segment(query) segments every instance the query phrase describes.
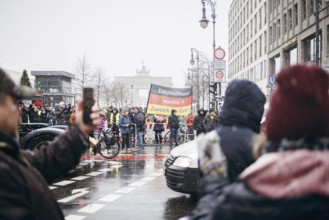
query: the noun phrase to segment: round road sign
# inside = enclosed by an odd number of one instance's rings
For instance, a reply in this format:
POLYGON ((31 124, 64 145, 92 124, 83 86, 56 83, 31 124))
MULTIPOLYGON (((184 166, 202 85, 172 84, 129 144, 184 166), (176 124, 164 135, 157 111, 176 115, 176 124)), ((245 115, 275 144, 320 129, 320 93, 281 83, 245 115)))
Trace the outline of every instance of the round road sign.
POLYGON ((218 48, 214 51, 214 55, 215 59, 220 60, 224 59, 225 55, 225 50, 219 47, 220 48, 218 48))
POLYGON ((220 71, 218 71, 215 73, 215 77, 217 81, 219 81, 223 79, 224 77, 224 72, 220 71))

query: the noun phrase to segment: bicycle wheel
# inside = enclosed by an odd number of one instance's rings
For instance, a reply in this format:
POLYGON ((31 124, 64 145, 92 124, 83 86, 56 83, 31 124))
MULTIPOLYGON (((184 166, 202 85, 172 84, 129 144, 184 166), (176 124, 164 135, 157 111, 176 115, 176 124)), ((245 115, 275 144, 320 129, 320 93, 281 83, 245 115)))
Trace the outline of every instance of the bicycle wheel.
POLYGON ((163 142, 164 144, 168 144, 169 142, 170 135, 170 131, 167 131, 163 137, 163 142))
POLYGON ((98 144, 98 150, 101 156, 107 159, 111 159, 115 157, 119 154, 120 150, 120 143, 118 139, 116 137, 114 144, 110 146, 107 146, 103 138, 98 144))

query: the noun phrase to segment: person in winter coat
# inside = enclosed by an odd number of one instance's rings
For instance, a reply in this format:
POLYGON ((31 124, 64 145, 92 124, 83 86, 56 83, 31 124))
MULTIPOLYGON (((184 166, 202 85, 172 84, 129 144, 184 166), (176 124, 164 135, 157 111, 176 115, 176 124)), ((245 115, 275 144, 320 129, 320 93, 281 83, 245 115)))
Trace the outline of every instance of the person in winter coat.
POLYGON ((221 219, 225 220, 238 219, 254 220, 267 219, 314 219, 321 220, 329 219, 329 189, 328 181, 329 165, 328 161, 329 153, 329 97, 328 93, 329 85, 329 78, 326 71, 317 66, 296 65, 282 69, 277 76, 277 86, 271 98, 270 107, 266 116, 266 133, 267 139, 257 143, 254 147, 254 154, 257 158, 261 152, 266 152, 256 162, 249 167, 239 176, 239 180, 232 184, 228 184, 225 161, 227 156, 221 153, 219 148, 212 145, 201 150, 200 166, 204 176, 201 186, 202 197, 192 215, 189 219, 221 219), (204 154, 205 150, 212 153, 204 154))
POLYGON ((107 129, 108 128, 108 124, 106 116, 106 113, 104 111, 100 111, 100 122, 96 128, 95 129, 93 134, 96 139, 98 139, 103 129, 107 129))
POLYGON ((72 125, 75 123, 76 113, 75 114, 76 110, 76 107, 74 107, 69 119, 69 124, 72 125))
POLYGON ((202 110, 202 108, 198 110, 198 114, 195 118, 193 125, 194 130, 196 130, 196 135, 198 136, 200 134, 205 132, 204 124, 203 123, 206 113, 203 108, 202 110))
POLYGON ((194 140, 194 132, 193 125, 195 118, 192 114, 190 114, 186 117, 187 133, 188 137, 186 137, 190 140, 194 140))
POLYGON ((139 108, 135 107, 134 121, 136 125, 137 133, 138 146, 143 147, 143 137, 145 129, 145 117, 143 113, 141 112, 140 112, 139 108))
POLYGON ((64 216, 60 208, 48 186, 55 180, 65 175, 68 171, 77 166, 80 160, 80 156, 86 151, 87 141, 87 134, 96 127, 99 121, 97 107, 93 106, 93 112, 91 115, 92 125, 85 125, 83 122, 83 103, 79 102, 77 113, 77 123, 71 127, 62 135, 58 137, 52 142, 33 151, 25 151, 21 149, 17 140, 18 121, 20 117, 17 101, 33 95, 34 91, 25 87, 17 86, 4 71, 0 69, 0 205, 0 219, 31 219, 64 220, 64 216))
POLYGON ((110 111, 112 112, 109 112, 109 116, 108 120, 109 126, 112 126, 114 131, 116 132, 116 135, 119 135, 119 126, 120 114, 117 109, 118 108, 114 108, 110 111))
POLYGON ((209 112, 207 116, 206 115, 203 122, 204 126, 206 132, 209 132, 213 130, 219 126, 219 121, 220 121, 216 114, 215 115, 215 111, 212 107, 211 109, 210 107, 209 112))
POLYGON ((155 125, 154 123, 154 127, 153 129, 155 133, 155 138, 156 144, 162 144, 163 136, 162 138, 162 133, 165 129, 164 124, 165 126, 165 118, 163 116, 159 115, 155 115, 154 119, 155 125))
POLYGON ((169 139, 170 147, 172 147, 172 142, 174 139, 175 145, 176 146, 178 146, 178 140, 177 138, 179 126, 179 119, 177 115, 177 110, 173 109, 171 112, 171 114, 168 119, 168 121, 170 129, 170 135, 169 139))
POLYGON ((130 130, 131 121, 128 114, 129 114, 129 110, 125 108, 122 110, 122 114, 119 121, 119 125, 122 136, 122 149, 125 149, 127 153, 129 150, 130 152, 130 144, 129 140, 130 138, 130 134, 131 128, 130 130))
POLYGON ((28 123, 29 121, 28 111, 23 102, 21 101, 19 101, 19 108, 22 113, 21 112, 22 116, 21 119, 21 123, 28 123))

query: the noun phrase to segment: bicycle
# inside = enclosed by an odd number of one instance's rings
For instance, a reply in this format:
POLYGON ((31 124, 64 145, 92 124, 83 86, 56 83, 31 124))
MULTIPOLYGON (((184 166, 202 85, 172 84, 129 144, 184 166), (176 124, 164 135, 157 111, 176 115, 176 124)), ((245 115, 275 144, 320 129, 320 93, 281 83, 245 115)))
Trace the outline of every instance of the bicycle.
POLYGON ((112 159, 118 155, 120 151, 120 137, 117 135, 115 130, 113 126, 111 128, 107 129, 103 128, 97 139, 93 137, 89 136, 89 140, 93 152, 95 156, 97 152, 103 157, 107 159, 112 159))
MULTIPOLYGON (((186 140, 186 126, 180 126, 178 130, 177 136, 177 140, 179 144, 183 144, 186 140)), ((167 133, 166 131, 163 139, 163 142, 167 144, 170 143, 170 130, 167 131, 167 133)))

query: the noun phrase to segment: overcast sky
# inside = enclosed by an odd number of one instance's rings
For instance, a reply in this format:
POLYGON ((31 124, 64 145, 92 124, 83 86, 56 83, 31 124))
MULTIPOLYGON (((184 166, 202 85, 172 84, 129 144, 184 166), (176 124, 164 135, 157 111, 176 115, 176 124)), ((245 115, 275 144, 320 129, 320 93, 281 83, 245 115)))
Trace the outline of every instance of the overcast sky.
MULTIPOLYGON (((108 76, 128 76, 136 74, 136 69, 141 69, 141 62, 144 61, 152 76, 173 76, 174 86, 184 86, 184 74, 190 66, 189 62, 191 53, 191 46, 201 51, 210 58, 212 54, 212 27, 210 22, 207 29, 202 29, 199 24, 202 14, 201 0, 65 0, 0 0, 0 67, 21 72, 24 68, 29 71, 36 70, 62 70, 74 73, 79 57, 86 55, 92 67, 103 67, 108 76)), ((228 38, 228 11, 232 0, 217 0, 216 15, 216 46, 220 46, 227 50, 228 38)), ((206 5, 208 19, 211 20, 210 13, 210 6, 206 5)))

